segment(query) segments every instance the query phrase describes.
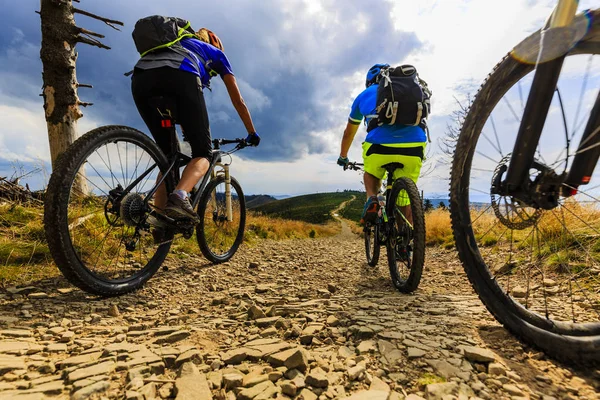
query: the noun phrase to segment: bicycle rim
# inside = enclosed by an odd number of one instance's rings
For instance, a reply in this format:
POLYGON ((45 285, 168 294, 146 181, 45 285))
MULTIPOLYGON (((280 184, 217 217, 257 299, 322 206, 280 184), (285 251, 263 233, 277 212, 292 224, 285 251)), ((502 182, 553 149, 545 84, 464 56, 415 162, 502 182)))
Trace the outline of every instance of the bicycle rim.
POLYGON ((245 199, 240 185, 235 179, 231 177, 231 200, 229 206, 226 194, 225 176, 220 175, 208 184, 202 195, 197 211, 200 218, 196 233, 199 246, 204 256, 211 262, 218 263, 227 261, 234 255, 243 239, 246 218, 245 199))

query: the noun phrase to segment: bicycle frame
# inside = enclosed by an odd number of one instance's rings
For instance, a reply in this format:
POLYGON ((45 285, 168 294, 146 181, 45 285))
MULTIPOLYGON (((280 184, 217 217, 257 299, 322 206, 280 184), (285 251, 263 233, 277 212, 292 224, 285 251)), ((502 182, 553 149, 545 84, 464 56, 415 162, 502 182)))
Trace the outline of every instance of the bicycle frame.
MULTIPOLYGON (((528 203, 526 184, 528 183, 530 169, 534 164, 535 153, 546 119, 566 54, 547 62, 540 63, 544 49, 544 39, 561 29, 568 28, 573 22, 578 4, 578 0, 559 0, 545 27, 541 30, 541 42, 537 66, 530 91, 517 135, 516 141, 503 185, 503 193, 516 197, 528 203)), ((562 177, 564 184, 572 190, 562 191, 562 195, 571 195, 576 193, 576 189, 579 185, 588 183, 598 160, 600 156, 600 136, 597 129, 600 122, 600 95, 597 99, 577 151, 570 171, 566 179, 562 177)))
MULTIPOLYGON (((234 140, 220 139, 215 139, 213 142, 212 158, 207 171, 199 184, 195 186, 196 191, 192 196, 191 203, 193 208, 196 209, 202 193, 208 184, 209 180, 214 178, 222 172, 225 176, 225 188, 227 221, 231 222, 233 218, 231 191, 231 180, 229 168, 229 164, 223 163, 221 158, 225 153, 219 148, 223 144, 230 144, 239 143, 239 139, 234 140), (222 168, 222 171, 216 171, 216 167, 222 168)), ((193 158, 179 151, 175 151, 169 158, 170 162, 165 174, 159 174, 159 178, 154 186, 147 194, 144 200, 144 204, 148 207, 148 203, 170 173, 176 173, 178 178, 179 169, 189 163, 193 158)), ((156 164, 150 167, 128 186, 123 190, 126 194, 131 190, 158 166, 156 164)), ((177 140, 175 128, 171 131, 173 141, 177 140)), ((158 214, 159 219, 171 220, 166 215, 158 214)), ((212 202, 215 210, 216 208, 216 196, 213 194, 212 202)))

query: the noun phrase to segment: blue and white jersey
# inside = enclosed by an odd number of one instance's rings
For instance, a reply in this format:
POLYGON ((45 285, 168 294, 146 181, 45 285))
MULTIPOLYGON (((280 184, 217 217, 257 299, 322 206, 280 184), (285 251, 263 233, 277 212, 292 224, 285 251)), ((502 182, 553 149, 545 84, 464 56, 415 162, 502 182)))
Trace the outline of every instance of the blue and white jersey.
MULTIPOLYGON (((379 144, 412 143, 427 142, 427 137, 425 132, 420 126, 400 126, 382 125, 368 132, 365 142, 379 144)), ((360 93, 353 102, 349 118, 350 123, 358 125, 365 119, 367 126, 370 120, 367 116, 375 114, 378 84, 370 86, 360 93)))

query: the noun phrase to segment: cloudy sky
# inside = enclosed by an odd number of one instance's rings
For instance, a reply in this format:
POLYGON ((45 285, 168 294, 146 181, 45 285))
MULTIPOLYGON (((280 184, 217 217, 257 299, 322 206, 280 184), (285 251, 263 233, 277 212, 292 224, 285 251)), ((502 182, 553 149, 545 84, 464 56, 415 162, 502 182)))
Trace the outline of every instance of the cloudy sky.
MULTIPOLYGON (((549 14, 556 1, 544 0, 395 0, 281 0, 209 2, 142 0, 82 0, 78 7, 126 23, 120 33, 95 20, 76 14, 77 25, 108 35, 104 42, 113 48, 109 51, 79 44, 78 81, 95 85, 93 89, 80 89, 81 100, 95 103, 78 123, 81 134, 100 125, 123 124, 147 131, 136 111, 130 92, 130 80, 122 75, 136 63, 137 56, 130 32, 137 19, 151 14, 174 15, 189 19, 196 28, 206 26, 220 36, 258 130, 263 139, 259 148, 246 150, 234 159, 233 172, 248 194, 296 194, 362 187, 359 174, 343 171, 335 165, 342 133, 353 98, 364 88, 364 75, 372 64, 385 62, 391 64, 412 63, 434 91, 431 124, 432 142, 429 146, 430 166, 438 166, 418 184, 427 193, 442 193, 446 191, 447 168, 437 164, 439 141, 458 99, 474 93, 483 78, 511 47, 539 27, 549 14)), ((18 164, 28 171, 35 165, 49 165, 49 152, 41 99, 40 25, 37 0, 24 0, 3 8, 3 22, 0 26, 0 176, 12 176, 18 164)), ((229 101, 224 85, 216 78, 212 92, 205 92, 214 137, 239 137, 245 135, 244 128, 229 101)), ((361 127, 350 153, 350 159, 360 159, 360 144, 366 133, 361 127)), ((580 9, 592 7, 593 0, 581 0, 580 9)), ((39 176, 30 180, 35 187, 44 179, 39 176)))

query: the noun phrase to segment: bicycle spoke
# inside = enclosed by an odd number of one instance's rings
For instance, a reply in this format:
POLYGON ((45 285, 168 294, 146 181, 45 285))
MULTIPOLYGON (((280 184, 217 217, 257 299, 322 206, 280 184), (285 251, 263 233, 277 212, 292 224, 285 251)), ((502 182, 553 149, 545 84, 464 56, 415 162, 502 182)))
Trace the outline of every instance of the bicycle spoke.
MULTIPOLYGON (((104 146, 106 150, 107 156, 109 161, 107 165, 107 163, 102 156, 98 151, 98 149, 94 150, 94 154, 96 154, 100 159, 109 172, 111 177, 112 186, 111 186, 107 184, 108 187, 112 187, 113 188, 117 186, 114 183, 116 179, 117 183, 117 184, 121 184, 118 178, 113 172, 112 170, 112 166, 108 149, 108 146, 104 146)), ((91 165, 91 162, 88 158, 87 163, 91 165)))
POLYGON ((497 145, 498 147, 497 148, 502 158, 504 158, 504 156, 500 142, 499 137, 494 120, 492 115, 490 115, 490 119, 496 140, 497 145))
POLYGON ((503 97, 504 102, 506 103, 513 116, 515 117, 516 122, 520 123, 521 122, 521 118, 519 118, 512 106, 506 97, 503 97))
POLYGON ((592 60, 594 55, 590 55, 586 69, 586 72, 583 79, 582 84, 581 90, 577 107, 575 115, 573 122, 572 130, 571 135, 572 133, 571 140, 572 140, 577 130, 579 115, 581 111, 582 102, 586 92, 588 79, 591 68, 592 60))
POLYGON ((499 161, 497 161, 488 156, 484 154, 479 151, 476 151, 476 153, 487 159, 491 161, 495 164, 499 164, 499 161))
POLYGON ((123 180, 125 183, 126 181, 125 174, 123 168, 122 160, 120 150, 119 143, 117 142, 115 142, 115 146, 116 146, 119 159, 120 166, 122 174, 123 180))

